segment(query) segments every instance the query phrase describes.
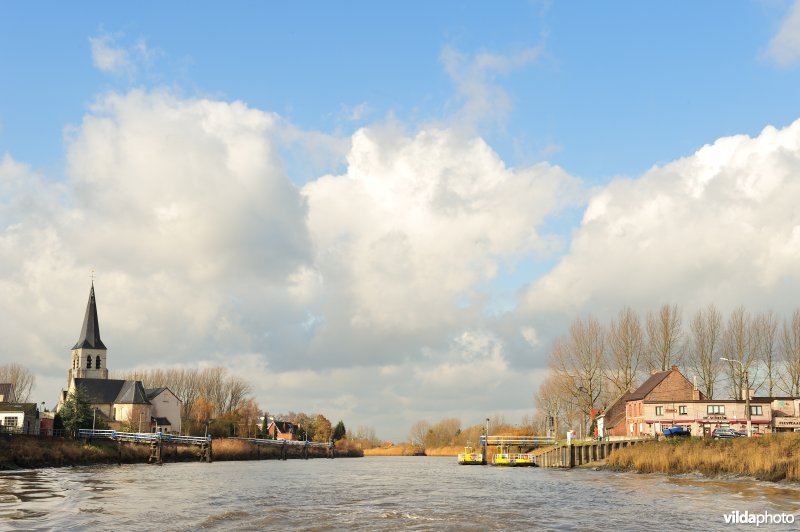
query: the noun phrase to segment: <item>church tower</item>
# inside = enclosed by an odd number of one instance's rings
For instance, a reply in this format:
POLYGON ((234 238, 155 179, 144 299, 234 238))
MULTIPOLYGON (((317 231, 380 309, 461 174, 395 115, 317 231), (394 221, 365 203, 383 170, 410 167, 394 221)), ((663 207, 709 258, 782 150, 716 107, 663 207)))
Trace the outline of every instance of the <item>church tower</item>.
POLYGON ((101 341, 93 280, 81 332, 78 341, 71 350, 72 362, 68 375, 68 386, 77 378, 108 379, 108 371, 106 363, 106 346, 101 341))

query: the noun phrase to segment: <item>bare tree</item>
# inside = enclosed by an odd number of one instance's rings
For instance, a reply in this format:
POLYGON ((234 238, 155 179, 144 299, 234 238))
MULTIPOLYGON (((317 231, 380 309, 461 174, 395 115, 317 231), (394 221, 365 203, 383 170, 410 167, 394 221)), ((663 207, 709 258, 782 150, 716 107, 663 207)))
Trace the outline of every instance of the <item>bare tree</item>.
POLYGON ((681 313, 677 305, 664 304, 656 314, 648 313, 647 318, 648 352, 648 366, 650 370, 666 371, 670 369, 672 365, 677 365, 681 363, 682 353, 682 328, 681 313))
POLYGON ((777 382, 777 369, 778 364, 777 355, 777 342, 776 335, 778 322, 774 312, 770 311, 757 315, 753 322, 754 347, 757 357, 763 366, 765 374, 764 381, 767 387, 768 396, 772 398, 777 382))
POLYGON ((409 432, 409 440, 411 444, 421 447, 424 447, 426 438, 431 428, 429 423, 423 419, 413 424, 409 432))
POLYGON ((15 401, 26 404, 29 400, 31 391, 35 383, 35 376, 28 368, 15 363, 0 366, 0 383, 8 383, 12 384, 15 401))
POLYGON ((559 432, 560 425, 564 417, 564 410, 569 401, 569 395, 565 396, 567 388, 559 381, 559 377, 552 372, 540 385, 535 396, 535 402, 539 415, 544 421, 544 430, 546 431, 550 425, 550 421, 552 417, 552 427, 556 436, 559 432))
POLYGON ((612 395, 617 396, 634 387, 638 377, 640 364, 644 347, 642 329, 638 315, 629 307, 625 307, 620 311, 617 320, 612 320, 608 335, 608 345, 607 376, 613 386, 612 395))
POLYGON ((746 371, 749 383, 753 382, 757 361, 756 351, 754 347, 752 321, 749 314, 741 305, 731 313, 725 330, 723 344, 724 357, 731 361, 725 365, 731 388, 731 396, 738 400, 744 397, 743 391, 745 387, 744 376, 746 371))
POLYGON ((793 314, 791 320, 784 320, 780 341, 780 350, 784 371, 780 380, 780 385, 784 392, 791 396, 795 397, 800 396, 800 309, 796 309, 793 314))
POLYGON ((554 345, 551 360, 552 369, 563 384, 565 393, 571 398, 582 415, 584 421, 590 417, 591 411, 601 396, 603 389, 603 368, 605 345, 605 334, 601 325, 595 318, 589 317, 585 320, 577 319, 572 323, 567 339, 558 341, 554 345))
POLYGON ((713 304, 704 309, 698 310, 690 322, 690 333, 688 355, 688 363, 698 377, 704 394, 711 400, 714 396, 716 383, 719 377, 719 357, 721 352, 722 316, 718 309, 713 304))

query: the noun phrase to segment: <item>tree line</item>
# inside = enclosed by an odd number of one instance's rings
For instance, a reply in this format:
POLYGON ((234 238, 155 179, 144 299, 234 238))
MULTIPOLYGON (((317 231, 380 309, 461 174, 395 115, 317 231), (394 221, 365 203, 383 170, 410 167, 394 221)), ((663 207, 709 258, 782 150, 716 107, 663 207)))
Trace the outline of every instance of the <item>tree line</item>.
POLYGON ((725 395, 735 399, 742 399, 746 374, 748 387, 768 396, 783 395, 800 396, 800 309, 795 310, 791 316, 781 319, 772 311, 751 314, 743 307, 738 307, 725 316, 712 304, 698 310, 684 322, 681 310, 677 305, 664 304, 656 311, 647 312, 643 318, 629 306, 621 309, 615 318, 604 324, 591 316, 574 319, 566 334, 556 340, 550 352, 548 374, 535 395, 539 428, 551 427, 558 433, 560 427, 574 428, 589 418, 593 409, 609 405, 624 393, 635 388, 653 371, 667 371, 675 364, 710 400, 725 395))
POLYGON ((10 383, 12 386, 16 402, 27 403, 30 397, 31 391, 35 383, 35 376, 30 370, 16 363, 0 365, 0 383, 10 383))

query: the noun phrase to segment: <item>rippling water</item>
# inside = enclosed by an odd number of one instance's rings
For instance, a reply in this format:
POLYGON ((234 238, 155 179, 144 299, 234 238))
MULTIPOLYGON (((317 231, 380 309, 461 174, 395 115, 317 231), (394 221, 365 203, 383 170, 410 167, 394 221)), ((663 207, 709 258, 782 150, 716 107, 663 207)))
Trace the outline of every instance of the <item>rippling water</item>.
MULTIPOLYGON (((585 470, 515 469, 457 465, 454 458, 412 457, 378 457, 360 459, 265 461, 81 467, 6 473, 0 475, 0 529, 40 530, 45 529, 162 529, 166 530, 299 528, 312 530, 439 529, 481 529, 624 530, 665 529, 732 530, 723 520, 723 513, 733 511, 794 513, 800 522, 800 486, 737 480, 710 480, 694 477, 672 477, 585 470)), ((768 530, 798 530, 799 526, 768 526, 768 530)))

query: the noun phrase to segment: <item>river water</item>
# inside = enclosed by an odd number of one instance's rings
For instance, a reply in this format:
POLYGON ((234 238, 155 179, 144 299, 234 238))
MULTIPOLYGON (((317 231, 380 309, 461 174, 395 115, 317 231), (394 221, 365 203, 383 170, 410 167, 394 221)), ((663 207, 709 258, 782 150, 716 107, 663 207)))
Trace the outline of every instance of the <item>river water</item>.
POLYGON ((457 465, 454 458, 416 457, 374 457, 360 459, 261 461, 79 467, 0 473, 0 530, 70 529, 127 530, 267 529, 348 530, 439 529, 460 530, 506 529, 515 530, 708 530, 755 529, 755 525, 726 526, 723 514, 731 511, 797 515, 797 525, 761 526, 769 530, 800 530, 800 486, 743 480, 712 480, 691 476, 673 477, 575 469, 502 468, 457 465))

